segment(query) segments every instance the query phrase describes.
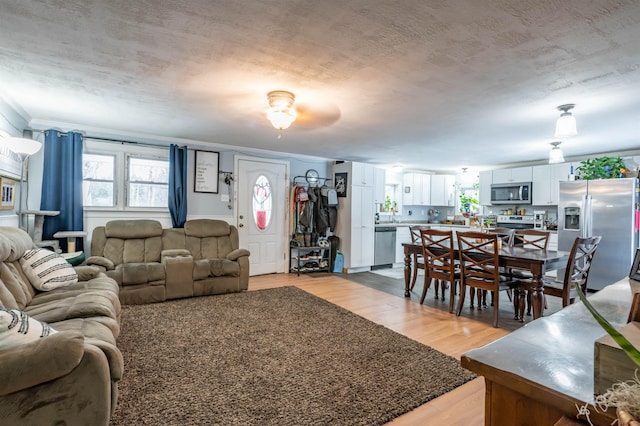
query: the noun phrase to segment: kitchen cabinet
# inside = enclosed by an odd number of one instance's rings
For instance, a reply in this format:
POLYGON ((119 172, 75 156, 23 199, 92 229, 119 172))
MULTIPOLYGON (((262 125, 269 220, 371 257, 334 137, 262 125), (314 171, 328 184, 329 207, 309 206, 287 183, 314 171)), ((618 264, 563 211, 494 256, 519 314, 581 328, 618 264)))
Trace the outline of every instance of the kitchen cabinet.
POLYGON ((386 173, 385 169, 376 167, 374 169, 374 204, 383 204, 385 200, 386 173))
POLYGON ((503 183, 524 182, 532 182, 533 178, 532 171, 532 167, 523 167, 504 169, 493 170, 492 175, 492 183, 497 184, 503 183))
POLYGON ((409 226, 402 226, 398 225, 396 233, 396 254, 395 263, 399 263, 404 264, 404 248, 401 243, 411 243, 412 241, 409 226))
POLYGON ((559 200, 559 182, 568 180, 568 176, 571 168, 571 163, 562 163, 558 164, 533 166, 532 195, 532 205, 557 205, 559 200))
POLYGON ((341 247, 347 249, 348 255, 342 250, 345 256, 345 265, 346 269, 360 267, 370 267, 374 261, 374 243, 375 223, 373 203, 373 188, 364 186, 353 186, 351 191, 352 195, 351 224, 351 234, 348 241, 343 241, 341 247))
POLYGON ((335 233, 340 239, 340 249, 344 256, 344 269, 348 272, 356 272, 356 269, 368 270, 374 261, 374 219, 375 211, 373 178, 375 174, 374 166, 361 167, 361 163, 349 163, 337 163, 333 169, 334 173, 339 172, 345 172, 349 173, 347 181, 347 197, 339 198, 338 218, 335 233))
POLYGON ((430 175, 430 206, 455 206, 455 186, 454 188, 455 179, 455 175, 430 175))
POLYGON ((491 185, 493 182, 493 173, 491 170, 479 172, 479 204, 483 206, 491 205, 491 185))
POLYGON ((334 164, 333 169, 334 173, 344 172, 348 172, 347 185, 365 186, 374 187, 375 185, 375 166, 370 164, 355 162, 345 162, 334 164))
POLYGON ((403 205, 412 205, 427 206, 431 205, 431 175, 423 173, 405 173, 403 177, 403 205))

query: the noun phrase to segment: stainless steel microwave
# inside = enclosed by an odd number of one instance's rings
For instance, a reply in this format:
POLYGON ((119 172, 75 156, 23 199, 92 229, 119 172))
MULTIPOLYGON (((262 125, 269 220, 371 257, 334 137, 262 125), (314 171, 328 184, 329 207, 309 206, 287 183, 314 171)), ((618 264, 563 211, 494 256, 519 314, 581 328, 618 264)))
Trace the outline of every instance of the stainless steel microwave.
POLYGON ((491 204, 497 205, 500 204, 531 204, 532 190, 532 182, 526 182, 524 183, 516 183, 494 184, 491 185, 491 204))

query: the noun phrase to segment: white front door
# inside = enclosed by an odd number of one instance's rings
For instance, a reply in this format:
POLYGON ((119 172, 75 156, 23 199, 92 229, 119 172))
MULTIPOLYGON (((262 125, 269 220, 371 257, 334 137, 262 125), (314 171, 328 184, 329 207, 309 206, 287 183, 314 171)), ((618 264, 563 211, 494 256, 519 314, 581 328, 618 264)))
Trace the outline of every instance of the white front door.
POLYGON ((287 267, 286 261, 289 244, 287 231, 289 220, 288 195, 288 187, 289 163, 284 161, 235 156, 238 186, 237 209, 236 207, 240 246, 246 248, 250 251, 250 275, 257 275, 285 272, 287 267))

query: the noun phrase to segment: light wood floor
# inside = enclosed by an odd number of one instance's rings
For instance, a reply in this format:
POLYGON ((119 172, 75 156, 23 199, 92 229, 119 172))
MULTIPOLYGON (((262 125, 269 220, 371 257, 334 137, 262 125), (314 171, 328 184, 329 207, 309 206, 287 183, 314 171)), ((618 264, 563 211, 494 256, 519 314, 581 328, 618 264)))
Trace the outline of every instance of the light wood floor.
MULTIPOLYGON (((461 355, 468 350, 488 343, 509 333, 507 332, 467 318, 460 317, 426 306, 413 303, 401 298, 341 278, 337 275, 320 276, 287 274, 274 274, 249 278, 249 291, 284 286, 295 286, 413 339, 459 359, 461 355)), ((413 425, 451 425, 480 426, 484 425, 484 378, 478 378, 438 398, 427 403, 389 423, 394 426, 413 425)))

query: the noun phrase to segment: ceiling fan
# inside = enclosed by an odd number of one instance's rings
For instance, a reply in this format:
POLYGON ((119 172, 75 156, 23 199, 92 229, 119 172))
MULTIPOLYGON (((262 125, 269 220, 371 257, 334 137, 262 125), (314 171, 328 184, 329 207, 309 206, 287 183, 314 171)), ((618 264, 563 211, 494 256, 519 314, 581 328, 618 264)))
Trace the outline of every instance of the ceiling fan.
POLYGON ((265 113, 267 117, 275 128, 279 130, 287 129, 292 123, 297 128, 308 130, 328 126, 338 121, 341 115, 339 108, 334 104, 330 102, 323 102, 317 101, 312 104, 297 103, 295 94, 289 91, 281 90, 277 90, 267 93, 268 107, 265 113))

